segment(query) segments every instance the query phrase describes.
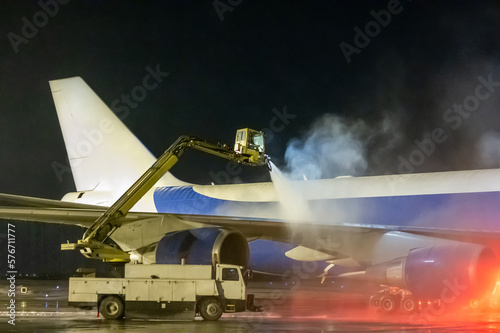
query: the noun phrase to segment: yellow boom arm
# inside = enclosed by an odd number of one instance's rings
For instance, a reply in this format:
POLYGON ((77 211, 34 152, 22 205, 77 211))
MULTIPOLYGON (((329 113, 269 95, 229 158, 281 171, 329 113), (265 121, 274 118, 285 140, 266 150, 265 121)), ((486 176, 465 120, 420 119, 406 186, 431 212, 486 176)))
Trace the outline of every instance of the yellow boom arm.
POLYGON ((182 136, 177 139, 137 181, 87 229, 82 238, 77 244, 62 244, 60 249, 65 250, 79 249, 86 258, 99 259, 109 262, 130 262, 129 254, 104 242, 114 231, 122 225, 124 218, 132 207, 150 190, 159 179, 177 163, 178 159, 187 148, 192 148, 246 165, 255 166, 265 165, 267 161, 264 148, 263 133, 246 128, 237 131, 235 149, 231 150, 227 145, 214 144, 192 137, 182 136))

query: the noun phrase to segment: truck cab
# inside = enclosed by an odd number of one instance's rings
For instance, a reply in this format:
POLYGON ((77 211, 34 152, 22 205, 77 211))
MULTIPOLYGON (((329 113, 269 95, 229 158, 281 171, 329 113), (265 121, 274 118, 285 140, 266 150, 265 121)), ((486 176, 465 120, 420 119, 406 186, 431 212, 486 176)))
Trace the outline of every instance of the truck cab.
POLYGON ((265 155, 264 136, 263 132, 254 130, 249 128, 246 128, 237 130, 235 142, 234 151, 240 154, 248 157, 249 162, 254 163, 265 160, 265 155))

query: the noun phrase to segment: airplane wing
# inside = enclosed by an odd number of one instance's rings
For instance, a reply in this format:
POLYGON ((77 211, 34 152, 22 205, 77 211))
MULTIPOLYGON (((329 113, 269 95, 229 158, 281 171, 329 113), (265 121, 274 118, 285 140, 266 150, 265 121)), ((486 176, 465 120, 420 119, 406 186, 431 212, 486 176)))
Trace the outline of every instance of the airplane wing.
MULTIPOLYGON (((278 219, 250 218, 244 217, 161 213, 131 212, 125 217, 124 226, 131 226, 142 221, 160 220, 164 223, 168 223, 169 219, 173 219, 191 223, 232 228, 241 231, 248 239, 262 238, 272 240, 287 242, 293 241, 294 243, 317 248, 316 238, 324 235, 335 234, 338 238, 354 234, 369 233, 386 233, 390 231, 398 231, 436 237, 450 238, 460 240, 466 238, 500 238, 500 232, 493 232, 489 230, 452 229, 409 226, 354 224, 345 223, 332 225, 318 224, 312 224, 307 221, 293 223, 278 219), (314 243, 310 244, 312 239, 314 243)), ((0 219, 73 225, 88 228, 108 207, 77 203, 0 193, 0 219)))
POLYGON ((93 205, 87 205, 76 203, 47 199, 32 197, 16 195, 0 193, 0 207, 33 207, 56 208, 94 208, 98 208, 102 209, 102 207, 93 205))
MULTIPOLYGON (((39 222, 72 225, 84 227, 89 227, 98 217, 104 213, 107 207, 31 197, 6 194, 0 194, 0 218, 10 220, 39 222)), ((193 222, 210 225, 235 228, 241 231, 250 238, 265 236, 284 240, 290 238, 290 228, 284 221, 276 220, 216 216, 158 213, 130 212, 125 218, 123 225, 129 225, 136 222, 145 220, 158 219, 168 220, 168 218, 174 218, 189 222, 193 222)))

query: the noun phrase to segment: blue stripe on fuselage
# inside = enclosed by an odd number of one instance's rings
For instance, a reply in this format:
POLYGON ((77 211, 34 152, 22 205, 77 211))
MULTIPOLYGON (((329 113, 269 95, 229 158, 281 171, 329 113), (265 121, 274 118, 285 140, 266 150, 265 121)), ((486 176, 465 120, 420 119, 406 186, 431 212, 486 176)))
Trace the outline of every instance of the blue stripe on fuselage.
MULTIPOLYGON (((309 201, 311 216, 310 221, 323 224, 343 223, 403 226, 407 225, 440 228, 455 228, 475 230, 500 230, 498 221, 500 217, 500 192, 480 192, 478 193, 459 193, 356 198, 329 199, 313 200, 309 201)), ((280 214, 281 208, 279 202, 257 202, 231 201, 208 197, 195 192, 191 186, 157 188, 154 194, 154 201, 159 213, 195 214, 252 217, 261 217, 264 211, 267 218, 283 218, 280 214)))
POLYGON ((191 186, 176 186, 174 187, 167 187, 157 188, 154 193, 154 201, 157 208, 158 212, 163 213, 192 214, 214 215, 217 207, 223 204, 224 200, 208 197, 200 194, 194 191, 191 186))
MULTIPOLYGON (((194 214, 207 215, 232 216, 236 216, 253 217, 252 212, 261 212, 265 211, 270 213, 274 217, 276 217, 280 207, 278 202, 249 202, 224 200, 205 196, 194 191, 191 186, 177 186, 173 187, 167 187, 157 188, 154 193, 154 200, 158 213, 194 214)), ((258 214, 257 217, 262 217, 262 214, 258 214)))

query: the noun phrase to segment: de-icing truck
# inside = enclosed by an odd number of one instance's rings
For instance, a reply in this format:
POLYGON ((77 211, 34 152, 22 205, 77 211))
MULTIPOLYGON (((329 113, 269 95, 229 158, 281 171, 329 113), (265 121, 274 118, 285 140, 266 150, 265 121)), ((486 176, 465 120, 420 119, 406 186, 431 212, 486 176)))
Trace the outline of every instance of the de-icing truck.
POLYGON ((69 282, 69 305, 84 308, 97 307, 99 313, 107 319, 136 318, 161 318, 194 319, 198 314, 205 320, 214 321, 219 319, 223 313, 230 313, 246 311, 261 311, 260 307, 253 305, 254 296, 246 293, 246 282, 240 266, 223 264, 209 265, 126 264, 124 278, 72 277, 69 282))
MULTIPOLYGON (((199 314, 206 320, 218 320, 223 312, 260 311, 253 303, 253 295, 247 295, 241 266, 214 261, 211 265, 125 264, 124 278, 100 278, 92 277, 70 278, 69 287, 69 304, 79 307, 97 307, 99 312, 107 319, 114 319, 144 316, 150 317, 177 316, 186 316, 194 318, 195 314, 199 314)), ((121 227, 129 211, 177 161, 186 149, 192 148, 245 165, 256 166, 266 165, 269 161, 264 149, 264 136, 262 132, 245 128, 237 131, 234 150, 227 145, 213 144, 201 139, 185 136, 179 137, 135 183, 87 229, 82 239, 75 243, 61 244, 61 250, 79 250, 87 258, 117 263, 130 263, 130 254, 106 242, 117 229, 121 227)))

